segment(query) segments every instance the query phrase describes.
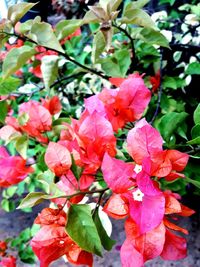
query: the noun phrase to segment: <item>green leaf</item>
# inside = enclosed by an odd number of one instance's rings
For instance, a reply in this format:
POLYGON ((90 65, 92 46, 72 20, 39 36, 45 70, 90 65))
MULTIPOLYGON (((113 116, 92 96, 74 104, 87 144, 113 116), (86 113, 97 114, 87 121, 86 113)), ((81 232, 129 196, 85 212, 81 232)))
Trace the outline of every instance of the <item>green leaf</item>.
POLYGON ((25 159, 27 158, 27 154, 28 142, 27 136, 23 135, 19 137, 16 140, 15 147, 17 152, 25 159))
POLYGON ((5 122, 5 119, 7 115, 8 109, 8 105, 6 101, 0 101, 0 122, 3 123, 5 122))
POLYGON ((108 251, 110 251, 115 243, 116 243, 116 241, 111 239, 107 234, 103 226, 99 216, 99 209, 96 209, 93 215, 93 219, 97 229, 99 236, 101 240, 102 246, 108 251))
POLYGON ((174 77, 165 76, 163 79, 163 81, 162 85, 164 89, 168 88, 177 89, 177 85, 176 80, 174 77))
POLYGON ((106 74, 113 77, 125 77, 129 67, 131 63, 130 54, 128 50, 127 49, 123 49, 116 52, 115 52, 113 56, 109 58, 109 57, 102 60, 101 61, 101 65, 106 74))
POLYGON ((109 3, 110 8, 111 12, 113 12, 117 10, 120 5, 123 1, 124 0, 110 0, 109 3))
POLYGON ((13 74, 23 66, 36 52, 34 48, 30 47, 31 46, 24 45, 24 46, 17 48, 12 48, 8 53, 3 63, 3 68, 2 66, 3 74, 3 79, 5 79, 9 77, 9 76, 13 74))
POLYGON ((55 55, 48 55, 50 56, 46 56, 42 57, 42 59, 41 70, 44 82, 45 88, 48 90, 54 81, 57 79, 58 75, 58 63, 59 57, 55 55))
POLYGON ((140 0, 136 1, 133 1, 129 3, 125 6, 125 11, 128 11, 130 9, 140 9, 144 7, 150 0, 140 0))
POLYGON ((196 137, 200 136, 200 124, 196 124, 192 129, 191 132, 192 138, 196 138, 196 137))
POLYGON ((74 19, 70 20, 63 20, 57 23, 56 27, 55 28, 55 33, 59 41, 60 40, 61 40, 73 33, 82 25, 82 20, 74 19))
POLYGON ((16 91, 21 82, 20 79, 13 77, 9 77, 5 80, 0 77, 0 95, 7 95, 13 92, 14 91, 16 91))
POLYGON ((149 15, 144 11, 141 9, 130 8, 125 10, 123 14, 123 18, 122 16, 121 22, 127 24, 133 24, 149 28, 153 28, 156 29, 156 27, 153 21, 149 15))
POLYGON ((200 136, 198 137, 197 137, 187 142, 188 144, 193 145, 200 145, 200 136))
POLYGON ((8 10, 8 18, 12 23, 14 25, 28 12, 31 8, 37 4, 38 3, 19 3, 15 5, 11 5, 8 10))
POLYGON ((195 109, 193 117, 194 119, 195 124, 200 124, 200 105, 199 103, 196 109, 195 109))
POLYGON ((101 241, 98 234, 96 227, 92 218, 91 211, 89 205, 83 204, 78 205, 74 204, 70 206, 68 213, 68 218, 66 228, 66 230, 69 235, 83 250, 96 254, 100 256, 102 255, 102 250, 101 241))
POLYGON ((96 23, 101 22, 101 20, 96 16, 92 10, 88 10, 90 11, 86 12, 85 16, 83 18, 82 22, 83 24, 96 23))
POLYGON ((10 187, 6 190, 6 194, 7 194, 9 198, 13 197, 16 192, 18 187, 16 186, 12 186, 10 187))
POLYGON ((57 38, 56 37, 50 24, 43 22, 35 22, 32 26, 30 32, 27 36, 34 41, 39 45, 52 49, 56 50, 59 52, 64 53, 64 51, 57 38))
POLYGON ((172 135, 177 129, 184 121, 188 115, 187 113, 183 112, 179 113, 175 112, 169 112, 169 113, 163 116, 160 121, 158 125, 158 128, 161 134, 166 141, 169 142, 172 135))
POLYGON ((105 42, 104 34, 100 31, 98 31, 94 37, 92 51, 92 60, 94 63, 98 61, 100 56, 104 50, 106 46, 106 40, 105 42))
POLYGON ((151 45, 155 45, 154 44, 165 47, 169 48, 169 43, 165 36, 160 32, 150 28, 143 28, 139 35, 142 40, 151 45))
POLYGON ((34 193, 29 193, 21 202, 19 206, 18 205, 17 209, 21 209, 33 207, 33 206, 37 205, 45 200, 52 199, 57 197, 59 196, 51 195, 47 195, 41 192, 32 192, 34 193))
POLYGON ((11 33, 12 31, 12 27, 13 29, 11 22, 8 20, 2 20, 0 24, 0 47, 1 49, 8 40, 9 39, 9 35, 5 34, 7 33, 11 33))
POLYGON ((22 23, 20 23, 18 31, 22 34, 27 35, 31 29, 34 23, 39 22, 41 22, 41 18, 42 17, 38 16, 33 19, 28 20, 22 23))
POLYGON ((186 74, 191 75, 200 75, 200 63, 196 62, 192 62, 194 63, 190 63, 187 68, 186 70, 186 74))
POLYGON ((1 205, 2 209, 3 209, 7 212, 10 212, 14 210, 15 208, 15 204, 12 202, 6 199, 4 199, 1 201, 1 205))

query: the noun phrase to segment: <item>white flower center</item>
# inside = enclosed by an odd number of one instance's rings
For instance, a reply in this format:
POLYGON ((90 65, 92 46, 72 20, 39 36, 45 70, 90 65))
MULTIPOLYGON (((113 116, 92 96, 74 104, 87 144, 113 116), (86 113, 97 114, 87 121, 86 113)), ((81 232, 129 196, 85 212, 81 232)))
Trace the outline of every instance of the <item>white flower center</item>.
POLYGON ((138 189, 134 191, 133 194, 133 199, 137 201, 142 201, 143 199, 144 194, 142 192, 140 189, 138 189))
POLYGON ((61 244, 61 245, 65 243, 62 239, 59 243, 61 244))
POLYGON ((134 170, 137 174, 138 173, 142 171, 142 165, 140 165, 136 164, 134 170))

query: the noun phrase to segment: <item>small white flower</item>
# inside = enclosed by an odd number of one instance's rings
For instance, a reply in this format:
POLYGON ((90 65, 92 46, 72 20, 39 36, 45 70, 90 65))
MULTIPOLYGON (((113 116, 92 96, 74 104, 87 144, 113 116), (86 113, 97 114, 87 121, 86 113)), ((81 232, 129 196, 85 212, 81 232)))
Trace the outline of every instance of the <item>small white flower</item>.
POLYGON ((136 163, 134 170, 137 174, 138 173, 142 171, 142 166, 137 164, 136 163))
POLYGON ((62 239, 59 243, 61 244, 61 245, 65 243, 62 239))
POLYGON ((137 190, 133 192, 133 199, 137 201, 142 201, 143 199, 144 194, 142 192, 140 189, 137 189, 137 190))

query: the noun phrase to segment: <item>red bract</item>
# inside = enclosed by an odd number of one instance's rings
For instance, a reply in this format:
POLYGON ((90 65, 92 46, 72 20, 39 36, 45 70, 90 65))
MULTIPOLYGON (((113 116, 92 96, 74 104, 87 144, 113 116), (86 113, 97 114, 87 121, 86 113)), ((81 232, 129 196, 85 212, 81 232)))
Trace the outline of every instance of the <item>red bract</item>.
POLYGON ((147 123, 145 119, 140 120, 133 129, 129 131, 127 139, 127 148, 129 153, 137 164, 143 165, 144 160, 149 162, 151 166, 148 172, 149 175, 154 176, 160 177, 164 177, 168 180, 173 180, 180 177, 184 177, 184 175, 177 172, 183 171, 188 161, 189 157, 186 153, 183 153, 176 150, 163 150, 162 145, 163 141, 160 133, 149 124, 147 123))
POLYGON ((60 101, 58 97, 56 96, 53 97, 49 99, 47 99, 43 100, 42 98, 42 106, 44 106, 48 111, 49 109, 50 114, 53 115, 54 115, 60 112, 62 108, 61 102, 60 101))
POLYGON ((0 186, 3 187, 8 187, 10 186, 18 183, 25 179, 26 177, 29 173, 33 172, 33 169, 30 167, 26 167, 26 161, 22 158, 19 156, 10 156, 4 147, 0 147, 0 186))
POLYGON ((118 193, 125 193, 130 187, 134 185, 133 180, 134 177, 135 179, 134 165, 130 163, 125 163, 124 161, 116 159, 111 157, 106 153, 103 160, 102 165, 102 169, 101 167, 104 177, 104 179, 109 187, 113 192, 118 193))
POLYGON ((71 157, 70 153, 68 149, 62 145, 58 144, 59 143, 50 142, 47 149, 45 156, 45 161, 50 170, 52 170, 56 175, 57 176, 62 176, 62 175, 67 173, 71 166, 71 157))
POLYGON ((68 236, 65 230, 66 219, 66 215, 64 211, 57 209, 45 208, 39 215, 36 219, 34 223, 40 224, 42 227, 36 235, 31 241, 31 245, 34 252, 40 260, 40 267, 48 267, 51 262, 56 260, 62 256, 66 255, 69 261, 75 264, 85 264, 89 266, 92 266, 93 259, 91 254, 84 251, 76 245, 74 241, 68 236))
POLYGON ((5 252, 7 248, 7 243, 5 241, 1 241, 0 239, 0 256, 4 256, 5 254, 5 252))
POLYGON ((24 114, 24 113, 28 115, 28 119, 26 123, 25 124, 20 126, 21 129, 29 135, 38 139, 38 141, 47 143, 48 139, 41 134, 45 132, 51 130, 52 118, 50 112, 45 108, 38 102, 31 100, 31 101, 21 104, 19 110, 19 116, 24 114))
POLYGON ((105 152, 114 157, 116 153, 116 139, 113 133, 112 124, 111 126, 110 122, 96 112, 92 113, 94 114, 89 114, 83 118, 79 121, 72 120, 72 125, 65 124, 68 129, 62 132, 61 137, 63 144, 65 144, 72 154, 77 165, 83 167, 83 175, 94 174, 101 165, 105 152))
POLYGON ((98 104, 100 99, 103 104, 103 108, 101 104, 100 112, 102 114, 104 111, 105 116, 111 123, 113 127, 114 131, 118 131, 118 129, 123 128, 127 122, 132 122, 141 118, 142 115, 150 100, 150 91, 146 87, 142 79, 138 74, 134 74, 129 76, 128 78, 123 80, 120 84, 118 89, 104 89, 100 94, 95 97, 90 98, 85 102, 86 110, 91 113, 96 109, 99 113, 98 104), (97 103, 94 105, 95 101, 97 103))
POLYGON ((150 78, 150 82, 152 86, 152 92, 155 93, 157 92, 160 85, 160 71, 159 71, 154 75, 156 76, 151 76, 150 78))
POLYGON ((61 45, 63 45, 69 40, 73 37, 81 35, 81 30, 79 27, 75 32, 69 35, 60 41, 61 45))
POLYGON ((163 142, 162 138, 159 132, 150 125, 149 125, 144 118, 137 123, 133 129, 129 131, 127 138, 127 148, 129 153, 134 160, 137 164, 141 165, 144 158, 147 157, 151 157, 152 153, 155 152, 161 151, 163 142))
POLYGON ((166 232, 164 248, 160 256, 165 260, 179 260, 185 258, 187 255, 187 248, 186 239, 182 237, 178 236, 177 236, 168 230, 166 230, 166 232))
POLYGON ((0 266, 3 267, 16 267, 16 258, 12 256, 7 256, 9 257, 4 257, 0 262, 0 266))
POLYGON ((142 267, 145 262, 146 261, 154 258, 160 255, 163 249, 164 244, 165 240, 165 228, 162 222, 158 227, 145 234, 141 235, 134 221, 129 218, 125 223, 125 227, 127 238, 122 246, 121 251, 121 256, 122 266, 125 267, 142 267))

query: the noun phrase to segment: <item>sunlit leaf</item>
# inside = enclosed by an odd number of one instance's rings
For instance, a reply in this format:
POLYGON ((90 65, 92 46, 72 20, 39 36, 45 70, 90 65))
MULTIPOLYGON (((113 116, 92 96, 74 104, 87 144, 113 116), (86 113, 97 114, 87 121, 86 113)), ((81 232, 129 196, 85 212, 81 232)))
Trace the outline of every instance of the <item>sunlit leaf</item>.
POLYGON ((66 228, 66 230, 70 237, 83 249, 87 251, 98 255, 101 256, 102 251, 101 242, 96 227, 92 218, 91 210, 89 206, 84 204, 75 205, 75 204, 70 206, 68 213, 68 218, 66 228))
POLYGON ((17 48, 12 48, 8 53, 3 63, 2 72, 3 70, 3 79, 5 79, 9 77, 9 76, 13 74, 23 66, 36 52, 34 48, 30 47, 31 46, 24 45, 24 46, 17 48))

